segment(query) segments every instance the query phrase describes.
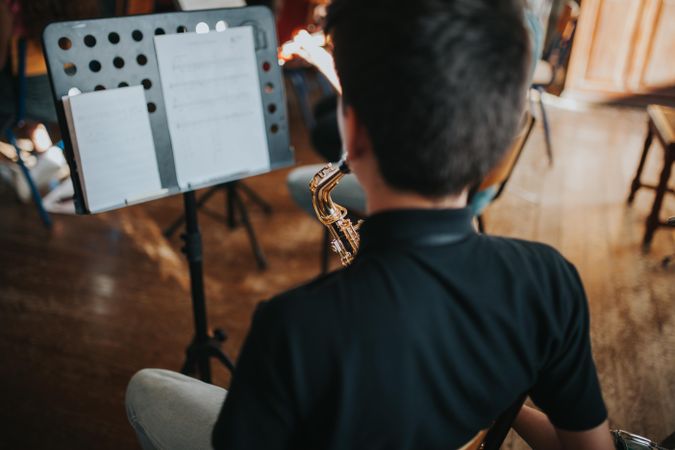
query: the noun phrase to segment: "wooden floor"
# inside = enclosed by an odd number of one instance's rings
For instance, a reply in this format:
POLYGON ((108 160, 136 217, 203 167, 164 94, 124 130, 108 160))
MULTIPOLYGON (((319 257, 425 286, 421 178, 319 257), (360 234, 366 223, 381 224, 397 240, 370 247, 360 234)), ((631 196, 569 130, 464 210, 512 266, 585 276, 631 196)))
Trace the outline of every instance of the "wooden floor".
MULTIPOLYGON (((138 449, 123 408, 124 387, 132 374, 142 367, 179 368, 193 329, 187 272, 178 237, 166 241, 160 231, 183 209, 180 196, 97 216, 81 217, 57 217, 51 234, 41 228, 32 207, 17 204, 8 188, 0 188, 0 382, 3 406, 0 410, 0 449, 138 449)), ((552 168, 547 165, 541 129, 538 124, 504 196, 485 215, 490 233, 543 241, 558 247, 580 270, 590 302, 594 351, 612 425, 660 440, 675 430, 675 268, 662 269, 660 259, 675 251, 672 231, 658 230, 651 254, 640 253, 643 224, 654 194, 640 192, 632 209, 623 202, 642 146, 646 117, 643 111, 612 108, 578 111, 549 108, 556 161, 552 168)), ((200 215, 205 247, 205 270, 210 324, 224 326, 230 337, 224 349, 235 357, 245 335, 253 307, 259 301, 317 275, 322 228, 293 205, 285 188, 286 169, 247 182, 275 207, 269 218, 251 204, 252 219, 271 267, 265 273, 257 270, 243 229, 230 230, 223 222, 224 201, 220 193, 209 202, 207 212, 200 215)), ((292 108, 293 138, 299 162, 314 162, 305 133, 292 108)), ((661 151, 655 146, 647 172, 653 180, 660 169, 661 151)), ((220 385, 228 382, 226 371, 217 367, 216 380, 220 385)), ((664 206, 664 215, 675 214, 675 203, 671 197, 664 206)), ((510 437, 505 448, 524 448, 522 442, 510 437)))

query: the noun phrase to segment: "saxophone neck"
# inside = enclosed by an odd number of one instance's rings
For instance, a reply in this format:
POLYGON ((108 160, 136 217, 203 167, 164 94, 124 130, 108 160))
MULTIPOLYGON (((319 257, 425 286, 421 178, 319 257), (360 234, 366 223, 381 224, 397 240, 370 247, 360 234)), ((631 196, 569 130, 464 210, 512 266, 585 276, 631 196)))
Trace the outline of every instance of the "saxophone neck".
POLYGON ((312 194, 312 203, 316 214, 320 221, 326 225, 328 225, 346 216, 347 212, 345 208, 334 203, 330 195, 331 191, 338 185, 340 180, 350 171, 345 161, 341 161, 335 165, 329 163, 316 174, 314 176, 310 182, 310 190, 312 194))

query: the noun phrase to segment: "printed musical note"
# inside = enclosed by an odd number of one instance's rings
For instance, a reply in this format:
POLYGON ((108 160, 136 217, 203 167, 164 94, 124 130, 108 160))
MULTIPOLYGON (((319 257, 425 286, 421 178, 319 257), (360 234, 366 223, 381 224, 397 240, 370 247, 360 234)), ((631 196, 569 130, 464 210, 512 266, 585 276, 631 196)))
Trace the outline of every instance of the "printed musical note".
POLYGON ((177 178, 180 187, 184 189, 218 179, 225 179, 236 174, 251 174, 268 171, 270 164, 252 27, 237 27, 218 32, 176 34, 155 36, 155 44, 175 163, 177 178))

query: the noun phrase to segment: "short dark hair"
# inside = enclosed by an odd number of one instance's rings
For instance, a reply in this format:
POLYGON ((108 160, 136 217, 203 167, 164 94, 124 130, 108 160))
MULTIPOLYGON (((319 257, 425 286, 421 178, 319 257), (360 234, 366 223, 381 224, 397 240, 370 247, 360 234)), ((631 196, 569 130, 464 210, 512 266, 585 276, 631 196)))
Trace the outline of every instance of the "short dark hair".
POLYGON ((530 49, 530 41, 524 23, 522 4, 519 0, 415 0, 396 2, 389 0, 334 0, 328 10, 327 30, 332 32, 336 68, 343 88, 343 101, 352 106, 369 133, 380 170, 386 182, 394 188, 433 197, 455 194, 480 181, 499 160, 515 135, 525 101, 530 49))

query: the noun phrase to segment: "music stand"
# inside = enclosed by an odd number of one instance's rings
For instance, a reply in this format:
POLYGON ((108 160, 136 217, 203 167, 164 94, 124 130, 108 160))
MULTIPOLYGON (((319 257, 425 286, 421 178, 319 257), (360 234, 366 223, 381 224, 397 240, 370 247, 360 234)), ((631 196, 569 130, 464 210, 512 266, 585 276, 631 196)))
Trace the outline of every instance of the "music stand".
POLYGON ((187 355, 182 371, 189 374, 199 373, 201 380, 211 382, 210 358, 215 357, 229 369, 233 370, 233 364, 219 346, 226 336, 220 330, 213 335, 208 332, 205 296, 203 285, 201 236, 199 230, 194 189, 219 185, 240 179, 243 175, 232 175, 183 189, 179 187, 173 153, 153 35, 188 32, 206 24, 211 30, 226 27, 252 26, 262 105, 270 164, 267 171, 293 164, 292 148, 290 148, 283 78, 277 62, 277 48, 275 24, 270 10, 264 7, 242 8, 180 12, 52 23, 43 32, 43 44, 60 126, 63 131, 65 154, 70 166, 74 186, 76 211, 81 214, 91 213, 86 208, 81 181, 61 98, 75 88, 84 93, 103 89, 139 85, 144 86, 161 185, 167 190, 166 196, 183 192, 186 227, 184 251, 189 264, 195 335, 186 351, 187 355))

